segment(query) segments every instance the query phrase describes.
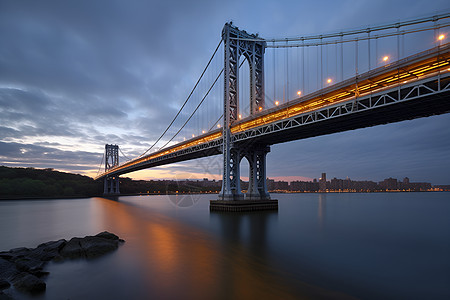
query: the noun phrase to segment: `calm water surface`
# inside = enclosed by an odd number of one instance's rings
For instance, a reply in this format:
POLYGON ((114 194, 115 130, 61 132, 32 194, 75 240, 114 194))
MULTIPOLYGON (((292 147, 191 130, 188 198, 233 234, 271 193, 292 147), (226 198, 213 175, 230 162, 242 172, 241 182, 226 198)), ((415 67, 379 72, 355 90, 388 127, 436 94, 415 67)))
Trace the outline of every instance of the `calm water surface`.
POLYGON ((279 211, 267 213, 225 214, 209 212, 209 201, 214 195, 172 196, 124 196, 115 201, 102 198, 55 200, 0 201, 0 251, 22 246, 34 247, 43 242, 76 236, 92 235, 105 230, 115 233, 127 241, 115 252, 95 260, 77 260, 48 264, 47 291, 39 296, 23 295, 9 288, 8 293, 19 299, 251 299, 259 298, 302 299, 450 299, 450 193, 391 193, 353 194, 278 194, 271 197, 279 199, 279 211))

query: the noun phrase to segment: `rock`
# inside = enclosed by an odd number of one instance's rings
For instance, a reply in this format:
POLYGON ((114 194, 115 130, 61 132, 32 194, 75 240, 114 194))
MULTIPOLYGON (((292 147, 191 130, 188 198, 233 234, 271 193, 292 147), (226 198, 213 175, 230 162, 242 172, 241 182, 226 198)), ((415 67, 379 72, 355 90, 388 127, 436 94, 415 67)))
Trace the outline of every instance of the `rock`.
POLYGON ((10 296, 6 294, 4 294, 1 290, 0 292, 0 300, 10 300, 14 299, 10 296))
POLYGON ((15 257, 15 255, 9 252, 2 251, 4 252, 0 252, 0 258, 2 258, 8 260, 13 259, 11 258, 15 257))
POLYGON ((12 277, 19 273, 19 272, 14 263, 9 261, 2 258, 0 258, 0 279, 5 280, 7 280, 12 277))
POLYGON ((10 250, 9 252, 15 254, 25 254, 31 250, 29 248, 21 247, 19 248, 15 248, 10 250))
POLYGON ((84 257, 84 253, 82 247, 81 249, 80 241, 82 240, 81 238, 77 238, 75 237, 65 244, 63 248, 60 251, 60 255, 65 258, 77 258, 84 257))
POLYGON ((110 233, 106 231, 100 233, 96 235, 95 236, 95 237, 99 237, 112 240, 119 240, 119 237, 116 235, 112 233, 110 233))
POLYGON ((119 244, 119 237, 114 234, 107 232, 103 232, 93 236, 87 236, 83 238, 73 238, 68 242, 64 246, 60 251, 61 256, 65 258, 95 258, 117 249, 119 244))
POLYGON ((41 244, 36 248, 31 250, 31 252, 28 256, 45 261, 49 261, 60 255, 60 250, 66 245, 67 241, 63 239, 57 241, 53 241, 41 244))
POLYGON ((41 271, 43 269, 45 262, 41 260, 35 258, 27 257, 23 257, 16 260, 15 261, 16 266, 19 271, 22 271, 31 273, 35 273, 41 271))
POLYGON ((31 293, 37 293, 45 291, 46 287, 46 285, 44 281, 33 275, 25 272, 22 272, 15 276, 12 281, 15 288, 19 290, 31 293))
POLYGON ((110 239, 94 236, 87 236, 81 240, 81 246, 85 254, 85 257, 89 258, 93 258, 98 257, 115 250, 118 248, 118 239, 110 239))
POLYGON ((56 261, 61 261, 65 258, 95 258, 117 249, 120 242, 124 242, 116 235, 105 231, 100 233, 95 236, 87 236, 83 238, 73 238, 69 241, 62 239, 41 244, 36 248, 32 249, 26 248, 16 248, 6 252, 0 252, 0 300, 7 299, 11 299, 11 297, 3 292, 4 289, 8 289, 12 284, 16 289, 31 293, 37 293, 45 291, 46 285, 44 281, 39 278, 49 274, 43 270, 46 263, 51 260, 56 261))
POLYGON ((10 287, 10 283, 8 281, 1 279, 0 280, 0 291, 6 289, 10 287))
POLYGON ((5 259, 9 261, 15 261, 16 259, 24 257, 29 254, 30 250, 31 249, 25 248, 14 248, 7 252, 2 252, 0 253, 0 257, 5 259))

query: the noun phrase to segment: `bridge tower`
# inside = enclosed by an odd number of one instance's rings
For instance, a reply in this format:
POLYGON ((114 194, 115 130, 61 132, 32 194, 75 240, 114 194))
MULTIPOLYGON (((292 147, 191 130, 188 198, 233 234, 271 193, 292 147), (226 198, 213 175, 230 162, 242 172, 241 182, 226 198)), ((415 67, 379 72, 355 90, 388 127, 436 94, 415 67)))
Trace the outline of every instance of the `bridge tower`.
MULTIPOLYGON (((119 145, 105 144, 105 172, 111 169, 114 167, 119 165, 119 145)), ((119 175, 113 176, 106 176, 104 180, 104 195, 118 194, 120 193, 119 188, 119 175)))
POLYGON ((239 167, 241 159, 245 157, 249 162, 249 186, 248 191, 245 196, 245 200, 266 200, 270 199, 266 183, 266 155, 270 150, 269 146, 254 143, 240 144, 235 144, 231 139, 231 128, 235 123, 239 121, 239 59, 243 55, 249 64, 250 76, 250 114, 255 115, 265 107, 264 83, 264 55, 266 44, 264 40, 253 34, 249 34, 226 22, 222 32, 222 38, 224 42, 224 98, 223 157, 224 161, 222 189, 219 195, 219 200, 244 200, 244 194, 242 194, 240 184, 240 171, 239 167))

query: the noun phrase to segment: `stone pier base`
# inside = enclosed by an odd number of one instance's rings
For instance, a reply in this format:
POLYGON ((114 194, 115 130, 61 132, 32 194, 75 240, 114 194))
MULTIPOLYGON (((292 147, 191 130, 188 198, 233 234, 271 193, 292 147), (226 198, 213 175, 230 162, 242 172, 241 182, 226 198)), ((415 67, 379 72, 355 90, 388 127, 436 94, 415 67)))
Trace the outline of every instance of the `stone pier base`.
POLYGON ((278 210, 278 200, 237 200, 233 201, 215 200, 210 200, 210 211, 235 212, 261 211, 266 210, 278 210))

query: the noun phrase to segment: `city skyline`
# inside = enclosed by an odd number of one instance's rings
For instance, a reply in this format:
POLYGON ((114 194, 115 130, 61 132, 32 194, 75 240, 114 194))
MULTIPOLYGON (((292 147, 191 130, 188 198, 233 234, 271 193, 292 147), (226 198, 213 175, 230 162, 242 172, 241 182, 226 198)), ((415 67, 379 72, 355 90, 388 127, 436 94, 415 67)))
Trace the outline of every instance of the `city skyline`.
MULTIPOLYGON (((440 13, 450 8, 446 1, 388 1, 341 1, 323 1, 321 5, 288 1, 272 4, 253 1, 226 4, 206 1, 147 4, 135 1, 129 3, 83 2, 63 4, 44 0, 40 4, 4 2, 0 5, 0 33, 5 40, 0 47, 0 165, 48 168, 94 176, 97 172, 106 143, 118 144, 128 157, 136 157, 147 149, 173 118, 220 38, 223 23, 230 21, 251 33, 258 33, 264 38, 317 34, 408 19, 440 13), (196 9, 201 4, 205 14, 196 9)), ((426 118, 323 136, 272 146, 267 158, 267 177, 290 181, 312 179, 326 169, 332 174, 344 174, 350 178, 380 181, 388 174, 396 178, 408 177, 417 181, 427 181, 436 184, 450 184, 450 150, 450 114, 426 118)), ((183 163, 178 163, 125 175, 136 179, 221 178, 222 158, 216 156, 183 163)), ((248 163, 243 159, 241 175, 243 179, 247 178, 248 163)))

